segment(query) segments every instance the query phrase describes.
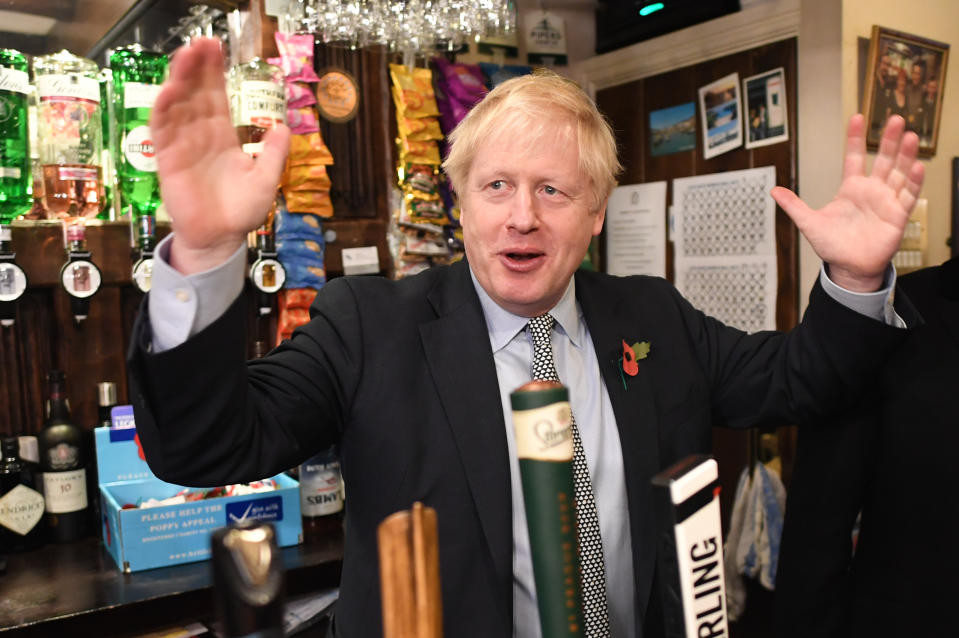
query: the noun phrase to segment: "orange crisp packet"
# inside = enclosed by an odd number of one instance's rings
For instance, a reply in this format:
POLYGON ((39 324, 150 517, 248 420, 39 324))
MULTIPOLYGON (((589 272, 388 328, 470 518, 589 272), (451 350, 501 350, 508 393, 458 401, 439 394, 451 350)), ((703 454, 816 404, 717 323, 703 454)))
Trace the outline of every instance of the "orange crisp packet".
POLYGON ((287 189, 295 191, 298 190, 329 190, 331 186, 331 181, 328 175, 325 165, 319 164, 302 164, 304 165, 287 166, 282 179, 282 186, 287 189))
POLYGON ((317 293, 316 289, 308 288, 297 288, 295 289, 282 289, 277 293, 278 299, 278 305, 280 310, 291 308, 309 309, 317 293))
POLYGON ((438 146, 435 141, 430 140, 424 141, 417 141, 400 138, 400 161, 406 163, 416 163, 434 165, 440 165, 441 163, 438 146))
POLYGON ((288 166, 294 166, 306 164, 316 164, 329 165, 334 163, 332 155, 318 132, 302 135, 291 135, 290 142, 290 150, 288 158, 288 166))
POLYGON ((398 117, 398 127, 400 135, 406 139, 418 141, 431 140, 440 140, 444 137, 437 119, 430 117, 418 118, 398 117))
POLYGON ((289 211, 299 213, 312 213, 322 217, 330 217, 334 214, 332 203, 328 192, 320 190, 290 190, 283 187, 283 194, 289 211))

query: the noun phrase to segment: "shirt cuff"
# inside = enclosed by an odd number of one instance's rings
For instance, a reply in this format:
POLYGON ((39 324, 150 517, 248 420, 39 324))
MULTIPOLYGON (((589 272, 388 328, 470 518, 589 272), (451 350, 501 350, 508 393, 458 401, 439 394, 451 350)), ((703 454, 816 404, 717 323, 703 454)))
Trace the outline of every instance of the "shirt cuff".
POLYGON ((860 314, 883 322, 887 325, 899 328, 906 328, 906 323, 896 312, 894 308, 894 293, 897 274, 894 267, 891 263, 887 267, 883 280, 883 286, 880 290, 869 293, 853 292, 841 287, 832 281, 828 275, 826 264, 821 265, 820 282, 825 292, 836 301, 842 305, 860 314))
POLYGON ((172 234, 161 241, 154 252, 152 279, 148 309, 152 332, 153 352, 157 353, 174 348, 212 323, 224 313, 242 292, 246 267, 246 245, 241 245, 231 257, 221 264, 211 269, 189 275, 184 275, 169 265, 169 253, 172 234))

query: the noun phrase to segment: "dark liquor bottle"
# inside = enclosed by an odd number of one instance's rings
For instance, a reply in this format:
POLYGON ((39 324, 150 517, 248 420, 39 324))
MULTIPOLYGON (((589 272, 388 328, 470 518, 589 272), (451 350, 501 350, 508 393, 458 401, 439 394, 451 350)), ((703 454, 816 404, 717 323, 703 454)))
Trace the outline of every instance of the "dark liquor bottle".
POLYGON ((310 458, 299 466, 301 508, 304 542, 308 543, 343 534, 342 521, 344 505, 343 488, 339 460, 335 446, 310 458))
MULTIPOLYGON (((89 528, 95 535, 99 529, 102 533, 101 515, 96 452, 95 437, 94 429, 84 432, 87 448, 90 452, 88 456, 87 477, 87 494, 89 502, 89 528)), ((117 390, 116 383, 110 381, 97 383, 98 417, 94 428, 105 427, 110 427, 112 423, 111 411, 117 404, 117 390)))
POLYGON ((44 497, 37 491, 36 478, 32 464, 23 462, 19 455, 19 441, 16 437, 4 438, 0 444, 2 455, 0 462, 0 554, 30 550, 40 546, 43 540, 43 527, 44 497))
POLYGON ((55 542, 70 542, 85 536, 89 516, 86 477, 86 458, 83 431, 72 422, 65 390, 65 376, 62 371, 53 370, 49 376, 49 398, 47 404, 47 420, 38 437, 40 449, 40 463, 43 474, 43 488, 46 506, 46 519, 50 541, 55 542))

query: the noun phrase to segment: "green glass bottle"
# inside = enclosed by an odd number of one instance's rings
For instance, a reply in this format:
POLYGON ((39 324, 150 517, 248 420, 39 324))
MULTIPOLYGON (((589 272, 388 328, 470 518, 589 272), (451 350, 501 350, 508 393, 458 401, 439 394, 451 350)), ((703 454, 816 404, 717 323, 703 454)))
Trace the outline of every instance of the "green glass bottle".
POLYGON ((137 44, 116 49, 109 58, 113 77, 114 108, 119 148, 115 158, 119 187, 123 209, 132 208, 134 227, 138 229, 153 227, 137 222, 143 216, 153 217, 161 202, 154 146, 148 125, 153 104, 167 75, 168 58, 165 54, 147 50, 137 44))
POLYGON ((29 210, 32 203, 31 182, 32 178, 29 149, 27 106, 29 87, 28 64, 24 55, 13 49, 0 49, 0 223, 8 223, 29 210))

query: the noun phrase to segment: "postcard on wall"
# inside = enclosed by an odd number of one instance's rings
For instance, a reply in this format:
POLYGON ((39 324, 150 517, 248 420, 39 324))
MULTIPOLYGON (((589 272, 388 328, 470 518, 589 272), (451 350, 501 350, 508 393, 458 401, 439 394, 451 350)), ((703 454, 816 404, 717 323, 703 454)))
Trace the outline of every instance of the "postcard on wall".
POLYGON ((784 69, 780 68, 743 79, 743 90, 745 101, 746 131, 746 148, 760 147, 788 140, 787 108, 784 69))
POLYGON ((742 111, 738 73, 733 73, 698 89, 704 141, 703 146, 704 158, 710 158, 736 148, 742 145, 742 111))
POLYGON ((666 277, 666 181, 658 182, 620 186, 613 190, 607 206, 606 221, 606 271, 611 274, 622 276, 639 274, 666 277))
POLYGON ((777 262, 775 227, 775 204, 768 192, 776 185, 775 167, 768 167, 673 179, 673 203, 675 210, 675 282, 678 289, 695 307, 727 324, 749 332, 776 328, 777 262))
POLYGON ((690 102, 650 112, 649 116, 650 134, 650 153, 652 157, 661 156, 696 149, 695 102, 690 102))

